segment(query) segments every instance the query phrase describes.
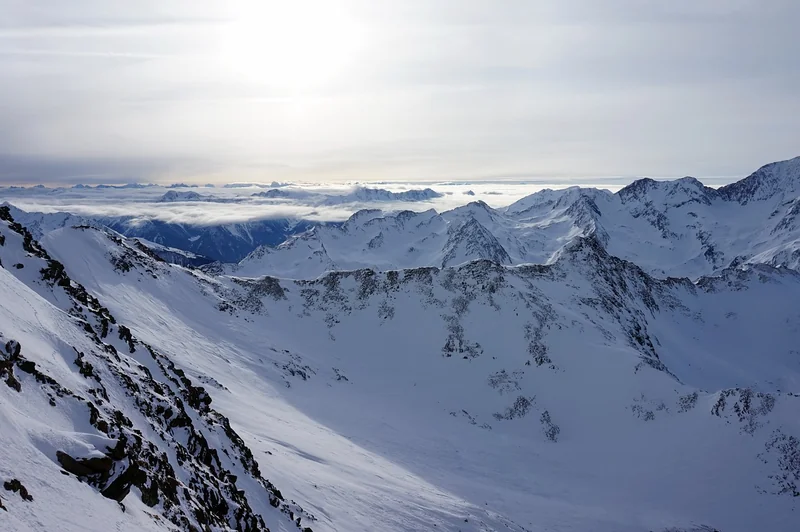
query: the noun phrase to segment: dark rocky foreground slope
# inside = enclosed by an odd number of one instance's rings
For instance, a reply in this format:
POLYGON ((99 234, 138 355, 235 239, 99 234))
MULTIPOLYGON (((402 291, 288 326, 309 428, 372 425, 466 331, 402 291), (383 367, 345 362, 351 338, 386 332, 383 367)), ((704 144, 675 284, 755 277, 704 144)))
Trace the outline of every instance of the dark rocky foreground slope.
MULTIPOLYGON (((0 207, 0 242, 4 267, 28 273, 27 281, 43 299, 61 310, 58 328, 66 331, 58 342, 58 356, 71 365, 70 382, 63 381, 37 362, 44 354, 0 328, 0 377, 11 401, 18 395, 25 402, 38 395, 78 426, 85 425, 97 441, 103 441, 90 456, 73 455, 58 448, 48 457, 70 477, 93 486, 102 496, 118 502, 123 510, 133 496, 160 516, 183 530, 224 529, 248 531, 267 530, 281 520, 307 532, 313 518, 292 502, 286 500, 278 489, 264 477, 250 449, 232 428, 228 419, 213 408, 204 387, 195 385, 171 360, 153 347, 138 340, 100 301, 70 277, 63 264, 53 259, 29 233, 12 218, 7 207, 0 207), (79 381, 77 389, 69 383, 79 381), (80 341, 71 344, 69 337, 80 341)), ((14 479, 6 484, 30 504, 47 504, 14 479)), ((5 468, 24 468, 24 463, 6 463, 5 468)), ((7 273, 2 283, 13 281, 7 273)), ((40 415, 36 412, 26 412, 33 417, 40 415)))

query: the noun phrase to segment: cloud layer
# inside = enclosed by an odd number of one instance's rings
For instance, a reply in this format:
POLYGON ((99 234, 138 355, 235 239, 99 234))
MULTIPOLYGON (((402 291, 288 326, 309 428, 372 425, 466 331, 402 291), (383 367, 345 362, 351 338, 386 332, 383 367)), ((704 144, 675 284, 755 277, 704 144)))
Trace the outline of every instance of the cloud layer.
MULTIPOLYGON (((430 184, 430 188, 422 189, 412 183, 383 184, 379 188, 350 185, 321 184, 285 185, 279 188, 242 187, 232 188, 170 188, 163 186, 150 186, 142 188, 0 188, 0 199, 7 201, 26 211, 45 212, 66 212, 89 217, 128 217, 198 225, 213 225, 274 218, 298 218, 319 221, 343 221, 355 211, 366 208, 377 208, 387 211, 410 210, 421 211, 433 208, 441 212, 476 200, 482 200, 495 207, 505 206, 520 198, 545 188, 563 188, 571 183, 538 184, 534 183, 471 182, 430 184), (260 195, 270 191, 281 191, 278 195, 260 195)), ((612 191, 620 188, 622 183, 607 185, 612 191)))

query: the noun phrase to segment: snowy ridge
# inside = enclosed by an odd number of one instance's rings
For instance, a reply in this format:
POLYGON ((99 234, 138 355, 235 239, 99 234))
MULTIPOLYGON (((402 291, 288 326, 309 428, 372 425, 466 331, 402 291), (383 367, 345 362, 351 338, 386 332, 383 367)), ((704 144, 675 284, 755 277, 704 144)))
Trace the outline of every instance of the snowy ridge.
POLYGON ((67 213, 50 213, 46 214, 42 213, 23 211, 5 202, 0 204, 0 208, 7 209, 8 215, 28 230, 34 238, 39 239, 47 233, 56 229, 81 225, 92 225, 96 227, 102 227, 102 225, 89 219, 67 213))
POLYGON ((763 166, 751 175, 740 181, 720 188, 719 193, 723 198, 745 204, 752 201, 760 201, 769 200, 779 195, 782 200, 788 196, 796 196, 800 191, 800 156, 787 161, 777 162, 763 166))
MULTIPOLYGON (((13 475, 24 489, 23 504, 7 502, 13 526, 22 529, 30 502, 38 519, 48 519, 47 529, 68 528, 107 530, 110 522, 127 529, 159 529, 159 516, 184 530, 208 526, 246 530, 266 530, 265 519, 286 521, 298 530, 304 513, 298 506, 285 502, 280 492, 261 475, 252 453, 230 426, 229 421, 210 406, 211 400, 202 387, 195 386, 170 360, 148 344, 142 343, 82 286, 71 279, 61 263, 53 259, 10 214, 8 207, 0 207, 2 264, 13 263, 13 269, 0 268, 0 286, 3 292, 0 373, 4 381, 0 401, 4 429, 1 437, 7 458, 3 468, 4 476, 13 475), (130 519, 114 508, 113 502, 132 504, 130 519), (88 522, 84 516, 99 511, 105 517, 88 522), (79 489, 79 480, 96 489, 79 489), (135 487, 139 501, 127 497, 135 487), (66 498, 71 505, 59 504, 66 498)), ((115 267, 123 269, 129 266, 119 257, 115 267)))
POLYGON ((157 256, 161 260, 182 266, 191 267, 201 266, 213 262, 211 259, 186 251, 179 249, 161 245, 141 238, 133 238, 132 243, 146 253, 151 252, 157 256))
POLYGON ((655 276, 679 275, 694 278, 718 272, 736 262, 765 262, 775 266, 797 267, 800 238, 800 158, 765 166, 738 183, 715 190, 690 177, 672 181, 638 180, 616 193, 576 187, 556 191, 546 190, 528 196, 503 209, 494 209, 479 201, 439 214, 432 210, 420 214, 431 221, 424 224, 405 224, 402 217, 413 219, 408 213, 386 214, 370 211, 369 223, 355 224, 355 218, 340 228, 333 227, 294 237, 321 254, 300 261, 293 250, 304 246, 291 240, 272 250, 256 250, 238 264, 221 269, 230 273, 245 276, 272 275, 305 278, 318 276, 330 269, 378 268, 383 269, 452 265, 451 239, 469 219, 474 239, 467 238, 459 262, 487 258, 512 264, 549 263, 562 247, 576 239, 594 234, 611 254, 633 261, 655 276))

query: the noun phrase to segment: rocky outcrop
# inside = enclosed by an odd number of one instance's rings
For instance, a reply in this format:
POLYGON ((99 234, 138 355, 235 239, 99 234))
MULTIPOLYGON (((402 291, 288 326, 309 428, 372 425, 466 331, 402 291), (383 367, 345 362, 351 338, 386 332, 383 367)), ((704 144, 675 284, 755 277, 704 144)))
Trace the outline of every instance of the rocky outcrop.
MULTIPOLYGON (((146 506, 157 507, 162 516, 182 530, 195 530, 207 527, 251 531, 268 529, 265 517, 253 509, 253 501, 266 500, 293 528, 302 529, 301 523, 312 519, 299 506, 285 499, 279 490, 263 476, 253 454, 231 426, 227 418, 211 407, 211 397, 158 349, 140 341, 80 284, 70 278, 63 264, 51 258, 26 229, 14 221, 7 209, 0 208, 0 218, 10 230, 16 233, 28 254, 27 265, 39 269, 42 283, 55 294, 54 301, 68 302, 66 308, 74 322, 67 325, 83 332, 89 349, 72 347, 76 374, 87 381, 86 392, 68 389, 27 357, 24 347, 12 339, 5 339, 0 354, 0 376, 16 393, 31 386, 47 396, 51 406, 74 412, 85 412, 86 421, 99 435, 117 443, 89 457, 74 456, 63 450, 57 450, 52 458, 67 472, 97 489, 103 496, 123 502, 135 485, 146 506), (249 477, 249 489, 243 490, 236 482, 245 476, 249 477)), ((132 252, 129 263, 137 265, 141 257, 132 252)))

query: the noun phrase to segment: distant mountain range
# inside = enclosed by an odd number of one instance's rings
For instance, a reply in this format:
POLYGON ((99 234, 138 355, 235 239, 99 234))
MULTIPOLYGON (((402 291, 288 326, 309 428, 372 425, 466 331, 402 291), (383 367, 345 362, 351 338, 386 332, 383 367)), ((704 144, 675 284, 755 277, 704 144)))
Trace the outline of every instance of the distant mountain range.
POLYGON ((252 197, 258 197, 274 199, 297 199, 321 205, 337 205, 350 203, 389 202, 417 202, 426 201, 441 197, 445 195, 428 188, 411 190, 399 192, 393 192, 383 189, 357 187, 350 192, 341 195, 314 193, 300 189, 271 189, 266 191, 254 193, 252 197))
POLYGON ((553 263, 570 242, 593 235, 609 253, 637 264, 653 275, 697 277, 718 272, 732 264, 761 263, 796 269, 800 261, 800 158, 764 166, 745 179, 716 190, 691 177, 671 181, 637 180, 616 193, 577 186, 561 190, 543 190, 522 199, 505 208, 494 209, 479 201, 441 213, 431 210, 420 212, 406 211, 388 214, 378 210, 361 210, 340 226, 315 227, 275 247, 271 245, 256 249, 239 263, 221 268, 231 274, 253 276, 265 274, 298 278, 316 277, 329 270, 368 268, 391 269, 431 266, 444 267, 484 258, 504 264, 553 263))
POLYGON ((258 221, 204 226, 180 223, 172 223, 160 220, 143 220, 131 217, 121 218, 94 218, 95 222, 106 226, 128 237, 137 237, 167 247, 186 251, 215 261, 230 262, 240 260, 259 246, 276 246, 294 234, 304 232, 317 225, 316 222, 292 219, 272 219, 258 221))

